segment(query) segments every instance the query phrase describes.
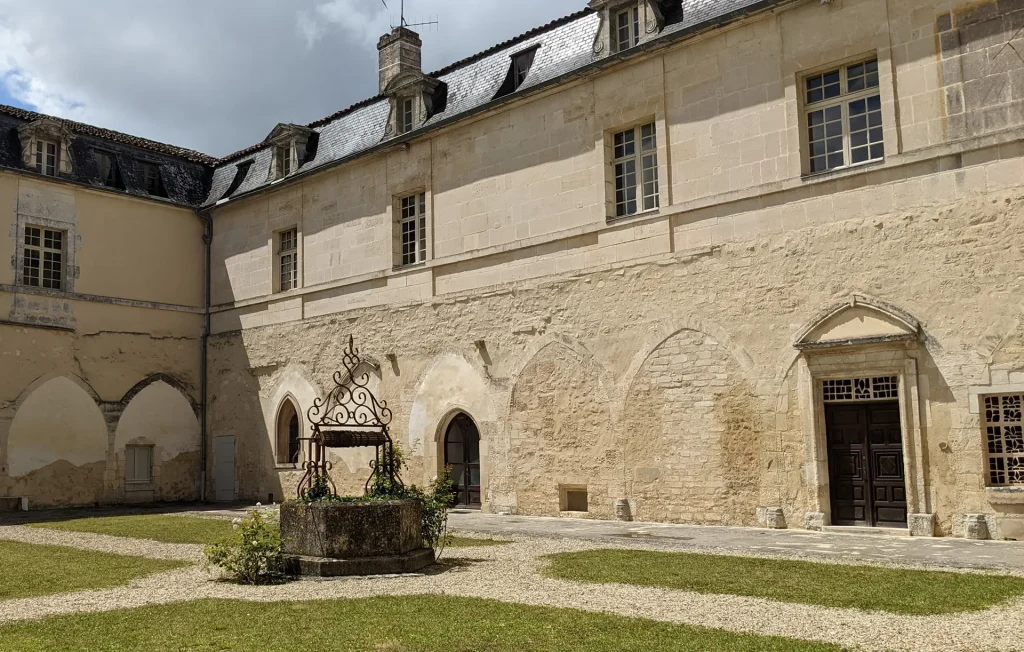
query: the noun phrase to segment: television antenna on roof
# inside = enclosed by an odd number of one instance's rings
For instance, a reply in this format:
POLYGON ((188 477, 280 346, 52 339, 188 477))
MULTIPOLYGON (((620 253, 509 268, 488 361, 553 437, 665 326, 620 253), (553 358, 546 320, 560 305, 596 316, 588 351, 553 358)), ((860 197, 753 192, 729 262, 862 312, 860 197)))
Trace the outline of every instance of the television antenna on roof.
MULTIPOLYGON (((410 23, 406 21, 404 9, 405 0, 401 0, 400 9, 400 26, 402 27, 435 26, 439 24, 439 21, 435 19, 420 22, 410 23)), ((386 0, 380 0, 385 7, 389 9, 386 0)), ((392 23, 391 27, 394 29, 395 27, 392 23)))

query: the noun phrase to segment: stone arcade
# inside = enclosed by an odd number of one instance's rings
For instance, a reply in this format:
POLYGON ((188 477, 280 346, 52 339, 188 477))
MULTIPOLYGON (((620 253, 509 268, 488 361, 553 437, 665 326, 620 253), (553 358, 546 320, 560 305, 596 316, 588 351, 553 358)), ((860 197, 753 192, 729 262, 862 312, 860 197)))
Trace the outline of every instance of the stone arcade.
MULTIPOLYGON (((391 434, 410 459, 407 480, 422 485, 447 464, 453 466, 462 506, 499 513, 819 529, 826 526, 907 528, 914 535, 1024 538, 1024 219, 1024 63, 1008 46, 1024 23, 1024 0, 593 0, 578 12, 430 74, 420 69, 420 38, 404 27, 380 39, 380 94, 309 125, 281 124, 258 144, 221 160, 69 122, 2 108, 0 151, 1 260, 13 261, 0 274, 0 496, 45 505, 182 497, 224 500, 290 498, 301 475, 308 410, 326 392, 349 337, 359 340, 370 385, 395 411, 391 434), (135 242, 115 275, 103 266, 106 241, 135 242), (145 405, 150 419, 129 420, 132 404, 152 392, 145 405), (157 229, 173 251, 156 250, 146 229, 157 229), (172 288, 154 266, 179 272, 172 288)), ((330 454, 332 480, 346 493, 362 488, 372 454, 355 449, 330 454)))

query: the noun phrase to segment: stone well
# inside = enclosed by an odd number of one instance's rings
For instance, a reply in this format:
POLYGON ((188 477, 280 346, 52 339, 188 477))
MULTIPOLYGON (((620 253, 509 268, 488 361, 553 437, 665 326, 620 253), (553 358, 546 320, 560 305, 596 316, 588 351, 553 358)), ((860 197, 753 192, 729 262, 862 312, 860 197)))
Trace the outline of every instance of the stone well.
POLYGON ((415 572, 435 562, 433 549, 423 547, 421 505, 415 499, 377 502, 306 503, 296 501, 283 503, 280 509, 280 526, 285 569, 288 574, 321 577, 352 575, 372 575, 415 572))

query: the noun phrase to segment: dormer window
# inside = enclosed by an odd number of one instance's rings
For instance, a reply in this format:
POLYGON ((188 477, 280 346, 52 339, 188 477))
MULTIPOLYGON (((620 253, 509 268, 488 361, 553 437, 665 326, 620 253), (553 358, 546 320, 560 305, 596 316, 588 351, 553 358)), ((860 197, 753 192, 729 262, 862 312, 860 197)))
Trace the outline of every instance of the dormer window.
POLYGON ((96 158, 98 170, 99 180, 103 185, 107 187, 123 189, 123 184, 117 162, 116 157, 112 153, 101 151, 96 151, 96 158))
POLYGON ((47 176, 56 176, 59 169, 59 157, 60 147, 58 143, 39 139, 35 141, 36 146, 35 159, 36 170, 41 173, 47 176))
POLYGON ((149 195, 159 197, 167 197, 161 176, 159 166, 152 163, 141 162, 139 165, 139 176, 142 187, 149 195))
POLYGON ((294 148, 290 142, 276 147, 276 170, 278 179, 288 176, 292 170, 293 154, 294 148))
POLYGON ((397 123, 397 130, 399 134, 405 134, 412 131, 414 122, 414 102, 412 98, 404 98, 399 101, 399 111, 397 123))
POLYGON ((511 94, 520 88, 525 81, 533 63, 538 46, 526 50, 512 55, 512 59, 508 74, 504 82, 495 95, 495 99, 511 94))
POLYGON ((640 13, 638 5, 615 12, 613 19, 613 48, 615 52, 620 52, 635 46, 639 43, 640 29, 640 13))

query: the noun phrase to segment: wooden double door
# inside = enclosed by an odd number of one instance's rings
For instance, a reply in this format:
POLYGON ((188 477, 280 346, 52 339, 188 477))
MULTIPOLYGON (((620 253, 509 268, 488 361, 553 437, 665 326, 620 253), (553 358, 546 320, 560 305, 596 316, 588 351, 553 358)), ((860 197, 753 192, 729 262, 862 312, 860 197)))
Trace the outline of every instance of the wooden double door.
POLYGON ((455 484, 455 502, 458 507, 481 508, 481 497, 479 433, 472 419, 466 415, 461 413, 452 420, 447 429, 444 442, 445 464, 451 467, 452 478, 455 484))
POLYGON ((831 496, 832 523, 836 525, 857 525, 907 528, 907 509, 905 472, 898 401, 825 404, 831 496))

